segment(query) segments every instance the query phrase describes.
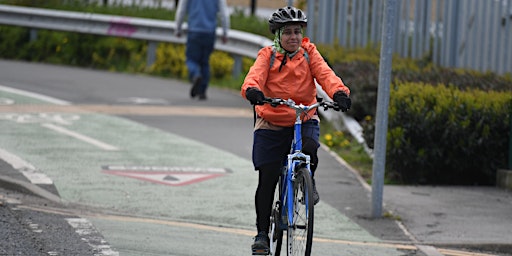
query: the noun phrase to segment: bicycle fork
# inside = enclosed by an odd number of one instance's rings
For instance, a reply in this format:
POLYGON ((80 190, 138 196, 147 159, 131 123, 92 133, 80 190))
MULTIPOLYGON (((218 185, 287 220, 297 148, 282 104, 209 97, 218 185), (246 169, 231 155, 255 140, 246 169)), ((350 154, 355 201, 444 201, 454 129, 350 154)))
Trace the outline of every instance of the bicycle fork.
MULTIPOLYGON (((302 153, 296 153, 288 155, 288 170, 291 168, 292 171, 287 171, 286 176, 285 184, 283 184, 286 188, 281 201, 284 205, 282 214, 283 216, 283 226, 285 230, 286 228, 285 223, 289 227, 294 227, 294 221, 295 201, 295 190, 293 186, 296 180, 296 170, 305 167, 309 170, 310 164, 310 156, 306 155, 302 153)), ((308 201, 302 203, 308 204, 308 201)), ((305 213, 308 215, 308 212, 305 213)), ((311 173, 308 174, 311 175, 311 173)))

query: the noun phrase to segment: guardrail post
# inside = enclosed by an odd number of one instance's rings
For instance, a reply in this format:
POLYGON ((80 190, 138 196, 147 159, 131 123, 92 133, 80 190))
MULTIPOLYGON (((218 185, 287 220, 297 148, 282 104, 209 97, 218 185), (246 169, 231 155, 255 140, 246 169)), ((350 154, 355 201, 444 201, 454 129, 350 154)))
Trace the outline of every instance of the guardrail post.
POLYGON ((508 162, 508 166, 509 170, 512 170, 512 100, 510 104, 509 118, 510 123, 509 142, 509 149, 508 162))
POLYGON ((156 58, 156 56, 157 42, 153 41, 149 41, 148 44, 147 53, 146 64, 146 68, 148 68, 155 62, 156 58))
POLYGON ((29 37, 30 42, 36 41, 37 39, 38 34, 38 30, 33 28, 31 28, 29 34, 30 32, 29 37))
POLYGON ((239 77, 242 73, 242 56, 240 55, 233 55, 234 61, 232 72, 232 76, 235 78, 239 77))

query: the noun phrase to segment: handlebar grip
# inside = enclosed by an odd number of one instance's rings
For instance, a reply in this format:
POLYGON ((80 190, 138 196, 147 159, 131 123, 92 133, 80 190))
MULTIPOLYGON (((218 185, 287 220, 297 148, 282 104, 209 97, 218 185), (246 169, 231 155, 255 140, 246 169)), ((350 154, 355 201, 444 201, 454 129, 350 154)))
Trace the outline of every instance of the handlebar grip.
POLYGON ((273 107, 275 107, 282 104, 283 100, 282 99, 276 98, 265 97, 264 101, 262 102, 270 104, 273 107))

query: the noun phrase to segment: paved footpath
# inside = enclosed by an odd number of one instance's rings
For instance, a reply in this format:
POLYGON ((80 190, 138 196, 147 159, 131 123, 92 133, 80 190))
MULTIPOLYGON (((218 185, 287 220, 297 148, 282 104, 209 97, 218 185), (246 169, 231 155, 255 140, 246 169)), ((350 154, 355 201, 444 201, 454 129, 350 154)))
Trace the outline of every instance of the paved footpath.
MULTIPOLYGON (((80 205, 78 214, 90 220, 120 255, 185 255, 239 255, 247 253, 254 234, 254 220, 253 197, 257 178, 250 161, 252 118, 250 107, 237 93, 215 88, 210 88, 208 101, 195 101, 188 98, 189 84, 180 81, 142 76, 137 76, 47 65, 0 61, 0 125, 0 158, 11 166, 0 173, 42 188, 58 195, 65 204, 80 205)), ((444 189, 404 187, 385 187, 387 206, 403 219, 401 223, 388 218, 371 219, 369 190, 349 166, 324 148, 320 153, 320 171, 317 178, 322 201, 315 209, 315 255, 438 255, 488 255, 484 254, 460 254, 464 251, 443 249, 435 244, 470 245, 499 245, 501 249, 511 242, 507 232, 510 222, 492 226, 493 230, 478 229, 496 233, 488 241, 478 240, 479 235, 466 234, 466 222, 462 219, 457 229, 472 239, 454 239, 450 220, 452 212, 448 209, 433 209, 421 201, 438 207, 436 199, 444 189)), ((500 214, 510 209, 511 196, 508 192, 491 190, 491 196, 502 199, 500 214)), ((461 211, 453 214, 470 219, 470 214, 461 211)), ((454 188, 445 193, 457 194, 461 190, 454 188)), ((510 220, 508 214, 499 216, 500 220, 510 220)), ((460 200, 468 198, 462 194, 460 200)))

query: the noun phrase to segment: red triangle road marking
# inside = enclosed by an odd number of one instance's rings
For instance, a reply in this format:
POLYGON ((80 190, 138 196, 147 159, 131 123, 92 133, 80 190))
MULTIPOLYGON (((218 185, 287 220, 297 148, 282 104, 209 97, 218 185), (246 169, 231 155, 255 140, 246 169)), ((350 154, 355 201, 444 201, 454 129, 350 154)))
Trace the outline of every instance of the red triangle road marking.
POLYGON ((103 172, 108 174, 121 176, 128 177, 151 182, 161 184, 173 186, 180 186, 187 185, 203 181, 224 175, 226 173, 209 173, 187 172, 147 172, 143 171, 111 170, 103 170, 103 172))

